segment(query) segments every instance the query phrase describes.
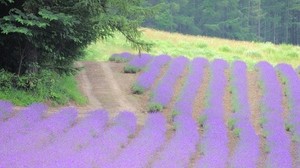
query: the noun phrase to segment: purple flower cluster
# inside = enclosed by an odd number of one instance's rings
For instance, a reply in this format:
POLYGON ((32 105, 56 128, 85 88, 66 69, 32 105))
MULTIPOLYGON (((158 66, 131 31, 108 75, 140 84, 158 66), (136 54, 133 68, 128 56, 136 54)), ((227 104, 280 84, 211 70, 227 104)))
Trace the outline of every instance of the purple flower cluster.
POLYGON ((154 161, 153 167, 164 167, 168 168, 179 167, 185 167, 189 164, 190 159, 197 149, 197 145, 199 141, 199 135, 197 125, 192 116, 193 107, 193 103, 201 83, 204 68, 208 63, 207 59, 200 58, 196 58, 190 63, 189 72, 185 85, 178 100, 177 101, 174 109, 178 114, 176 115, 175 122, 176 132, 174 136, 166 146, 160 155, 159 159, 155 163, 154 161))
POLYGON ((227 145, 229 141, 227 134, 227 130, 226 126, 224 122, 224 115, 223 98, 225 91, 226 84, 227 80, 224 72, 227 67, 228 69, 228 63, 223 60, 218 59, 213 61, 210 65, 211 78, 209 88, 208 106, 204 112, 206 119, 204 123, 204 135, 202 139, 201 144, 202 155, 200 159, 196 164, 196 167, 226 167, 227 160, 229 155, 229 150, 227 145))
POLYGON ((206 59, 202 58, 195 58, 190 64, 189 73, 186 81, 182 90, 179 98, 176 103, 174 108, 175 112, 179 114, 192 115, 193 107, 194 100, 200 87, 202 80, 204 72, 204 68, 208 65, 208 61, 206 59))
POLYGON ((18 113, 14 117, 9 119, 8 121, 4 122, 0 125, 0 134, 1 132, 0 141, 2 143, 6 142, 11 139, 9 138, 12 136, 13 136, 18 133, 18 131, 27 127, 29 127, 35 122, 37 122, 41 120, 43 116, 44 112, 46 112, 47 107, 45 105, 41 104, 33 104, 30 106, 18 113))
POLYGON ((169 66, 169 69, 161 80, 158 85, 153 91, 153 97, 152 97, 150 102, 155 104, 159 104, 165 107, 168 105, 171 100, 173 95, 174 91, 175 84, 177 80, 184 71, 189 61, 187 58, 183 57, 177 57, 172 60, 169 66))
POLYGON ((74 109, 68 109, 60 110, 60 112, 50 117, 35 124, 31 127, 24 129, 16 134, 16 136, 12 137, 8 142, 0 144, 0 159, 8 162, 12 161, 12 162, 16 161, 10 156, 17 156, 21 153, 22 154, 30 151, 33 152, 39 150, 45 146, 51 143, 51 140, 56 136, 63 133, 66 128, 70 127, 71 124, 74 123, 77 116, 77 111, 74 109), (6 157, 7 159, 3 159, 6 157))
POLYGON ((152 62, 150 63, 149 64, 144 72, 138 77, 136 83, 134 84, 141 87, 145 90, 150 88, 154 83, 156 79, 159 75, 163 66, 167 64, 171 59, 171 57, 166 55, 159 55, 161 56, 154 57, 152 62))
POLYGON ((123 167, 138 168, 145 167, 148 163, 151 158, 151 157, 155 152, 158 149, 162 146, 165 140, 166 126, 166 121, 164 117, 161 113, 152 113, 148 115, 148 118, 145 125, 143 129, 140 133, 122 152, 118 157, 111 162, 105 165, 102 166, 105 168, 118 168, 123 167))
POLYGON ((44 163, 39 159, 45 158, 50 156, 42 154, 43 148, 51 144, 53 140, 64 133, 66 128, 70 128, 75 121, 77 115, 77 111, 73 108, 65 108, 58 113, 46 119, 42 120, 23 132, 19 132, 19 135, 7 143, 0 147, 0 158, 3 162, 0 165, 6 167, 39 167, 38 164, 42 165, 44 163))
POLYGON ((248 100, 247 83, 247 65, 243 62, 237 61, 233 63, 232 71, 231 86, 233 89, 232 94, 233 92, 234 107, 235 113, 233 114, 234 126, 237 131, 239 131, 239 140, 230 162, 230 167, 245 167, 243 168, 255 167, 259 158, 259 138, 256 134, 250 120, 250 108, 248 100))
POLYGON ((159 159, 154 162, 153 167, 156 168, 164 167, 165 168, 176 168, 187 167, 192 156, 197 150, 197 145, 199 141, 199 136, 197 124, 191 115, 187 114, 188 115, 183 115, 177 116, 175 120, 176 128, 176 133, 168 143, 160 155, 159 159))
POLYGON ((265 132, 266 139, 267 143, 267 149, 269 153, 267 160, 267 167, 283 167, 287 168, 292 167, 292 160, 290 150, 290 144, 291 142, 285 131, 284 122, 282 117, 283 109, 282 104, 282 100, 283 96, 281 92, 281 87, 279 82, 277 78, 275 69, 269 63, 265 62, 261 62, 256 65, 260 75, 260 80, 262 84, 263 88, 263 95, 261 103, 261 117, 265 120, 261 124, 265 132))
MULTIPOLYGON (((287 125, 292 133, 293 135, 293 139, 296 141, 297 145, 297 151, 300 151, 300 86, 300 80, 297 73, 292 67, 291 65, 285 64, 280 64, 276 66, 277 71, 281 76, 281 78, 285 81, 286 85, 286 91, 288 98, 289 111, 289 115, 287 123, 287 125)), ((298 164, 300 161, 300 153, 299 152, 297 158, 298 164)))
POLYGON ((140 69, 144 68, 153 58, 151 55, 147 54, 141 54, 140 56, 136 56, 131 59, 128 64, 128 66, 134 67, 140 69))
POLYGON ((132 113, 126 112, 121 112, 115 119, 112 126, 106 131, 101 135, 98 136, 91 140, 88 146, 71 154, 63 157, 58 158, 55 162, 55 167, 70 167, 74 168, 91 167, 101 167, 111 161, 121 149, 122 145, 126 144, 128 140, 128 137, 134 133, 136 129, 136 117, 132 113))
POLYGON ((12 103, 5 101, 0 100, 0 123, 4 120, 12 116, 13 108, 13 107, 12 103))

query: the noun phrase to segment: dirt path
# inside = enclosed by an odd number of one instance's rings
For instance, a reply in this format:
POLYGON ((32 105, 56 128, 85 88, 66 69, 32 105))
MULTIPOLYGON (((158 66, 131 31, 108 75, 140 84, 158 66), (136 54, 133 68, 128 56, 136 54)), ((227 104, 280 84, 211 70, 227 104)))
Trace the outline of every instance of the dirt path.
POLYGON ((143 104, 140 104, 139 99, 130 93, 130 89, 137 75, 129 75, 122 73, 122 71, 124 64, 114 65, 117 63, 105 62, 94 62, 86 61, 84 62, 79 62, 78 66, 84 68, 77 77, 78 83, 81 90, 85 95, 88 99, 88 105, 81 107, 77 107, 81 115, 85 113, 84 111, 99 109, 105 109, 109 112, 111 117, 117 116, 120 111, 128 111, 132 112, 136 115, 138 120, 138 124, 143 124, 145 120, 146 113, 142 113, 143 109, 143 104))

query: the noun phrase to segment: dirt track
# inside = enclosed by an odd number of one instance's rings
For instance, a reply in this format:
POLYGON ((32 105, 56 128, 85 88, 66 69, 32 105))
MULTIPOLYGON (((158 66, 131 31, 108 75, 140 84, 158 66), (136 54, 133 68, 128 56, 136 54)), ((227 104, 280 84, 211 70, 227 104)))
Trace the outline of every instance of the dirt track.
POLYGON ((128 111, 132 112, 136 115, 138 120, 138 124, 143 124, 145 120, 146 114, 145 107, 146 109, 146 104, 138 95, 134 95, 130 93, 130 89, 132 84, 135 80, 137 75, 125 74, 122 72, 124 64, 107 62, 81 62, 77 65, 84 68, 80 73, 77 78, 81 90, 87 97, 89 102, 87 106, 83 107, 78 107, 81 115, 91 110, 100 109, 106 109, 110 113, 112 117, 116 116, 119 112, 124 111, 128 111))

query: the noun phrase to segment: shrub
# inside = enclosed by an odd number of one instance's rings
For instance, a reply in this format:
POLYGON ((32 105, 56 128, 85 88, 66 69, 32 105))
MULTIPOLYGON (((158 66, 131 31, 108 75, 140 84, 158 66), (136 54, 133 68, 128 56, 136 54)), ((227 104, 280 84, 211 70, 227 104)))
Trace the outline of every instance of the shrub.
POLYGON ((198 122, 201 128, 202 127, 203 127, 206 120, 207 120, 207 116, 205 115, 201 115, 198 120, 198 122))
POLYGON ((231 117, 228 121, 228 126, 230 130, 234 130, 236 122, 236 119, 232 118, 231 117))
POLYGON ((241 136, 240 135, 240 129, 238 128, 236 128, 233 130, 233 134, 237 137, 241 136))
POLYGON ((285 123, 285 127, 286 131, 291 132, 293 128, 293 125, 290 123, 285 123))
POLYGON ((131 89, 132 93, 135 94, 143 94, 144 92, 144 88, 136 84, 134 84, 131 89))
POLYGON ((132 66, 128 65, 124 67, 124 73, 136 73, 140 71, 140 68, 139 68, 132 66))
POLYGON ((201 42, 197 44, 197 47, 202 48, 206 48, 208 45, 205 43, 201 42))
POLYGON ((163 110, 163 106, 161 104, 157 103, 150 103, 148 106, 148 112, 152 113, 153 112, 159 112, 163 110))
POLYGON ((251 57, 260 58, 261 56, 261 54, 257 51, 248 51, 244 54, 249 57, 251 57))
POLYGON ((129 60, 118 55, 111 55, 113 56, 109 57, 109 61, 119 63, 123 62, 127 62, 129 60))
POLYGON ((223 46, 219 48, 220 51, 225 52, 230 52, 232 50, 227 46, 223 46))

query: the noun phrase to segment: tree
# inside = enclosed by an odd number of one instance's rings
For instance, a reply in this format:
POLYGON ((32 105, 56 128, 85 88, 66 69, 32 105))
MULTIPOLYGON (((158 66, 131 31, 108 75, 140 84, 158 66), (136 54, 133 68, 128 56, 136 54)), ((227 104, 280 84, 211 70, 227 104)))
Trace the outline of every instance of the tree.
POLYGON ((46 68, 61 72, 69 71, 73 69, 72 65, 74 61, 80 58, 82 49, 92 42, 101 39, 113 36, 113 32, 117 31, 121 32, 132 45, 135 48, 139 50, 148 50, 151 45, 139 39, 141 33, 138 28, 145 18, 153 14, 154 8, 150 7, 141 7, 142 0, 52 0, 0 0, 0 46, 1 58, 0 67, 17 74, 20 75, 26 72, 36 72, 40 69, 46 68))

